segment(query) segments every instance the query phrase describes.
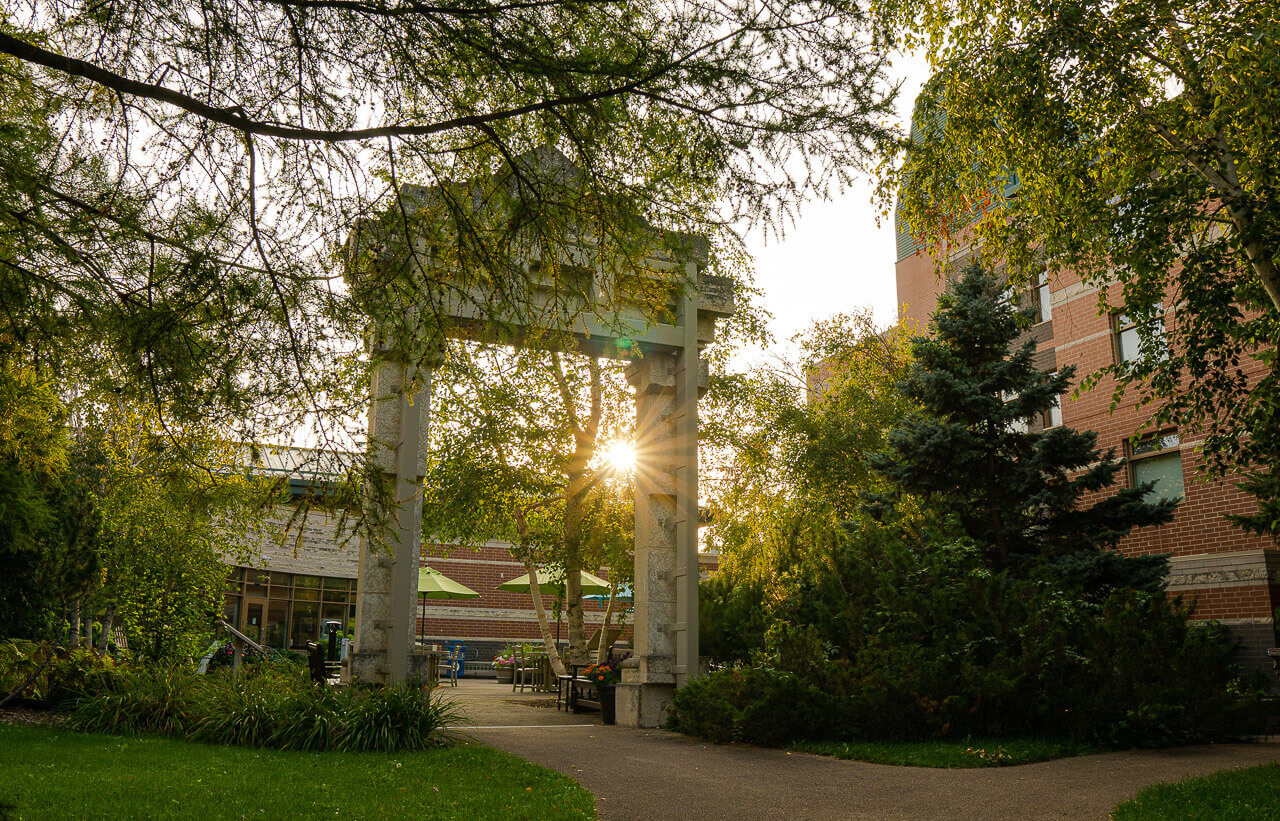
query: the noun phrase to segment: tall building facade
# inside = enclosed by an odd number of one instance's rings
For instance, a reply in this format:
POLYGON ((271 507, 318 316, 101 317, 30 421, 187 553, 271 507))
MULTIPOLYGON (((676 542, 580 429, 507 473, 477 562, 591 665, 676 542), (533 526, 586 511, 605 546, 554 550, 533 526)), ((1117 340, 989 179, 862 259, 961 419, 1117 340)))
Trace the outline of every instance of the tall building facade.
MULTIPOLYGON (((1090 391, 1062 395, 1058 408, 1036 423, 1036 427, 1059 425, 1096 432, 1101 450, 1113 450, 1127 462, 1121 480, 1130 486, 1154 480, 1157 495, 1182 498, 1172 523, 1131 533, 1118 548, 1127 555, 1169 553, 1168 592, 1194 603, 1195 617, 1221 621, 1242 644, 1239 660, 1250 667, 1270 666, 1264 650, 1277 645, 1276 617, 1280 602, 1280 551, 1272 540, 1251 535, 1233 526, 1224 515, 1255 512, 1254 499, 1237 488, 1233 477, 1206 479, 1197 435, 1174 427, 1151 429, 1145 427, 1152 407, 1140 407, 1138 393, 1131 390, 1113 407, 1114 380, 1108 376, 1090 391)), ((1022 307, 1032 308, 1036 321, 1027 333, 1038 342, 1037 364, 1048 372, 1074 365, 1077 382, 1103 367, 1136 356, 1140 332, 1120 310, 1103 312, 1098 305, 1104 290, 1108 305, 1123 306, 1119 284, 1100 286, 1085 282, 1076 274, 1062 274, 1016 296, 1022 307)), ((962 249, 943 261, 935 258, 899 224, 896 279, 900 321, 924 330, 948 284, 948 274, 956 274, 969 260, 971 249, 962 249)), ((1175 312, 1164 312, 1164 325, 1153 329, 1158 335, 1178 321, 1175 312)), ((1253 362, 1250 366, 1261 376, 1263 365, 1253 362)))

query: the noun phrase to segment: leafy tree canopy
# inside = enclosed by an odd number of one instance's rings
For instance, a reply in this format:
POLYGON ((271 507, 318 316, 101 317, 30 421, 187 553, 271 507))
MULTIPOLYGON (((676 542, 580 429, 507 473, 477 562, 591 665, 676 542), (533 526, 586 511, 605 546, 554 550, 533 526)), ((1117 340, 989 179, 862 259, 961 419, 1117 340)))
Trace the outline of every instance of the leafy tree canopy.
POLYGON ((872 466, 902 490, 918 495, 937 512, 956 516, 965 534, 976 542, 992 569, 1030 578, 1044 572, 1091 593, 1103 594, 1112 587, 1160 588, 1166 568, 1164 556, 1125 558, 1111 550, 1131 529, 1170 522, 1177 500, 1147 500, 1153 484, 1121 489, 1097 501, 1092 496, 1111 489, 1123 464, 1111 454, 1096 450, 1096 434, 1058 426, 1033 433, 1029 428, 1068 390, 1074 371, 1070 366, 1050 375, 1035 368, 1033 339, 1014 345, 1028 319, 1002 299, 1003 283, 996 276, 974 265, 957 281, 954 293, 942 296, 928 335, 916 338, 913 345, 914 362, 901 390, 920 411, 904 420, 889 434, 887 450, 871 459, 872 466))
POLYGON ((817 548, 855 516, 861 495, 884 484, 865 465, 864 456, 884 448, 886 433, 907 410, 907 403, 895 390, 896 383, 905 373, 909 335, 899 329, 878 330, 869 311, 858 311, 819 322, 793 341, 800 347, 799 361, 757 368, 746 374, 713 375, 701 434, 703 473, 713 515, 708 539, 722 552, 721 568, 743 577, 767 575, 784 558, 817 548))
MULTIPOLYGON (((222 422, 245 441, 352 416, 364 397, 360 352, 351 350, 369 320, 369 292, 430 304, 448 270, 490 290, 485 312, 519 301, 530 246, 567 256, 583 234, 626 237, 637 224, 712 234, 741 215, 775 221, 789 216, 796 203, 838 184, 889 135, 882 122, 891 98, 868 19, 854 3, 808 0, 774 2, 541 0, 537 2, 296 0, 217 0, 182 3, 29 1, 7 4, 0 25, 0 289, 0 345, 32 358, 91 354, 114 363, 123 389, 171 418, 222 422), (409 266, 400 257, 383 260, 378 288, 352 295, 337 280, 337 253, 362 218, 386 214, 398 247, 429 261, 409 266), (555 147, 583 173, 574 181, 528 174, 516 159, 541 146, 555 147), (408 182, 435 193, 416 200, 398 196, 408 182)), ((398 341, 412 362, 433 354, 425 337, 398 341)), ((377 269, 366 255, 352 264, 377 269)))
POLYGON ((1277 393, 1274 372, 1252 393, 1250 357, 1273 348, 1280 333, 1280 127, 1274 114, 1280 107, 1280 8, 1274 0, 1056 0, 913 3, 879 0, 878 10, 906 43, 926 45, 938 75, 917 103, 917 141, 906 149, 906 163, 886 175, 886 195, 901 184, 900 216, 923 238, 944 243, 974 218, 983 252, 1007 264, 1010 274, 1025 281, 1045 270, 1077 272, 1093 285, 1122 284, 1124 311, 1148 329, 1164 310, 1177 306, 1167 345, 1150 345, 1143 361, 1106 369, 1140 388, 1158 407, 1155 419, 1208 430, 1204 450, 1217 470, 1261 456, 1247 432, 1264 424, 1268 412, 1256 399, 1277 393))

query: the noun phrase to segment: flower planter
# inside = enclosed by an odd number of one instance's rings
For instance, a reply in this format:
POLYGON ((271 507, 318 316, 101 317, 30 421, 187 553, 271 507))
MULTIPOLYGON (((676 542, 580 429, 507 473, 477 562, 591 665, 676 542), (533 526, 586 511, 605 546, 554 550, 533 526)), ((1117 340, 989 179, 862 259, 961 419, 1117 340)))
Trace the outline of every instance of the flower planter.
POLYGON ((616 687, 613 685, 599 685, 597 688, 600 701, 602 719, 602 723, 606 725, 612 725, 616 723, 616 687))
POLYGON ((514 680, 514 667, 510 665, 496 665, 495 670, 498 684, 512 684, 514 680))

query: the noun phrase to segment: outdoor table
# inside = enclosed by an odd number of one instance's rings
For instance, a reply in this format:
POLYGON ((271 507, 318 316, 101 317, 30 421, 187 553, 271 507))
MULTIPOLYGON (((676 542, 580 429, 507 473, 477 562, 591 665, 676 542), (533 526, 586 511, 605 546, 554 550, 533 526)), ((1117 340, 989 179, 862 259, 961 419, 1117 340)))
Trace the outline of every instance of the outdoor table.
POLYGON ((428 649, 420 647, 415 650, 415 654, 427 657, 427 685, 432 688, 439 686, 441 663, 441 659, 449 654, 443 650, 428 649))

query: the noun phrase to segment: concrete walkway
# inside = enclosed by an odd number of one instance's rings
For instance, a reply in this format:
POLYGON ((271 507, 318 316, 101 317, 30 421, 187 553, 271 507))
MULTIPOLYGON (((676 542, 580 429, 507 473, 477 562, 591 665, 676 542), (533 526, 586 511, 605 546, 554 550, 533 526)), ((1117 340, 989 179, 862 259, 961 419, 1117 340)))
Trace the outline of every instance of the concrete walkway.
POLYGON ((598 713, 571 715, 554 710, 550 696, 514 693, 490 679, 464 679, 454 692, 476 726, 468 731, 480 742, 570 775, 596 795, 599 818, 611 821, 630 819, 972 819, 1107 818, 1113 807, 1149 785, 1229 769, 1280 760, 1280 742, 1189 747, 1170 750, 1119 752, 1004 768, 952 770, 884 766, 738 745, 716 746, 663 731, 641 731, 601 726, 598 713))

